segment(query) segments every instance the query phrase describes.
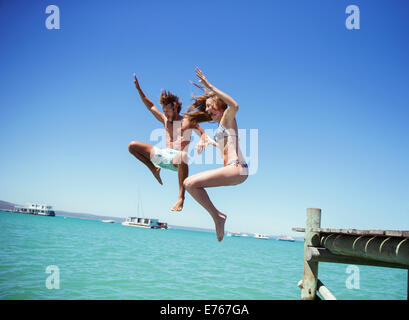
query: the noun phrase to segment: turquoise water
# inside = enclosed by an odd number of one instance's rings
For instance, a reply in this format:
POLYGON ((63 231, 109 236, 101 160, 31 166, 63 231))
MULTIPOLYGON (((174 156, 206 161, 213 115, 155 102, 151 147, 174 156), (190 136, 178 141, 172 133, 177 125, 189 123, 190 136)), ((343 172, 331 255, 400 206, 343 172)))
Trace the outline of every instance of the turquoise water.
MULTIPOLYGON (((214 233, 172 229, 166 230, 155 230, 129 227, 92 220, 58 217, 47 217, 0 212, 0 298, 5 299, 230 299, 300 299, 300 289, 296 286, 302 275, 303 243, 247 238, 227 237, 219 244, 214 233), (46 280, 51 274, 46 272, 46 268, 51 265, 58 266, 60 282, 59 289, 47 289, 46 280)), ((359 266, 359 289, 347 289, 345 283, 350 274, 345 273, 348 265, 320 263, 319 272, 320 278, 338 299, 406 299, 406 288, 407 274, 405 270, 359 266)))

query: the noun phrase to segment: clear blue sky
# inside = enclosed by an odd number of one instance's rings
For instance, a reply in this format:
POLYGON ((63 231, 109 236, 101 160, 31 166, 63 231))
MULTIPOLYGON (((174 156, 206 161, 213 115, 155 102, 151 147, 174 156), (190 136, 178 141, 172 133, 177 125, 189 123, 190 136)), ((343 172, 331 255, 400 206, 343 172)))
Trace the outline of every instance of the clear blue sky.
MULTIPOLYGON (((180 95, 185 107, 189 104, 193 89, 188 81, 195 80, 194 67, 199 66, 211 82, 234 97, 241 107, 237 118, 240 129, 259 129, 259 170, 242 185, 212 189, 209 193, 216 206, 228 215, 227 230, 293 235, 291 227, 304 226, 306 207, 321 207, 323 227, 409 229, 409 4, 405 1, 302 1, 120 1, 28 1, 0 1, 1 48, 0 53, 0 199, 17 203, 37 202, 50 204, 60 210, 116 216, 136 215, 138 189, 146 216, 156 217, 171 224, 213 228, 211 217, 188 194, 183 212, 177 215, 169 210, 176 200, 178 183, 175 173, 163 170, 164 187, 157 184, 147 169, 128 153, 127 146, 133 140, 149 142, 151 131, 161 126, 139 100, 132 82, 132 73, 136 72, 146 93, 157 105, 161 87, 180 95), (47 30, 45 9, 50 3, 59 6, 61 30, 47 30), (346 30, 346 6, 356 4, 360 9, 360 30, 346 30)), ((218 165, 192 165, 190 174, 212 168, 218 165)), ((204 124, 203 128, 212 128, 215 124, 204 124)))

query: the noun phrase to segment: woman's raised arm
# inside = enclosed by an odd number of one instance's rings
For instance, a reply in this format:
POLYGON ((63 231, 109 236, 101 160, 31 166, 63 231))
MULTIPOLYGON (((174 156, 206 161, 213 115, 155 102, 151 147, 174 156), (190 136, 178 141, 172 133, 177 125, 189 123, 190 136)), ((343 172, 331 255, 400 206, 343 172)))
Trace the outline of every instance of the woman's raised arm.
POLYGON ((238 105, 234 99, 227 94, 218 89, 209 82, 204 75, 201 70, 197 67, 195 70, 198 77, 200 79, 199 82, 204 85, 204 87, 212 91, 230 107, 227 109, 231 109, 229 113, 234 113, 233 116, 237 113, 238 109, 238 105))

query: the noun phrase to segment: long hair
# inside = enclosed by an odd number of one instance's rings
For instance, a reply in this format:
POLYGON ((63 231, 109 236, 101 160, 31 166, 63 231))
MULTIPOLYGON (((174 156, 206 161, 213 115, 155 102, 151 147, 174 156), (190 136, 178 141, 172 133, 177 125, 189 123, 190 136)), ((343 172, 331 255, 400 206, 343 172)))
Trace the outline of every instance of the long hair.
MULTIPOLYGON (((214 121, 211 117, 211 115, 207 112, 206 111, 206 100, 209 98, 217 98, 216 94, 213 92, 206 92, 206 93, 200 96, 193 96, 193 104, 188 107, 187 112, 182 114, 185 116, 195 124, 203 122, 209 122, 214 121)), ((224 111, 227 107, 227 103, 226 105, 223 101, 223 107, 224 111)))
POLYGON ((176 107, 177 107, 177 113, 180 113, 181 108, 182 104, 178 96, 175 95, 170 92, 165 90, 161 90, 160 101, 161 104, 164 105, 171 104, 176 107))

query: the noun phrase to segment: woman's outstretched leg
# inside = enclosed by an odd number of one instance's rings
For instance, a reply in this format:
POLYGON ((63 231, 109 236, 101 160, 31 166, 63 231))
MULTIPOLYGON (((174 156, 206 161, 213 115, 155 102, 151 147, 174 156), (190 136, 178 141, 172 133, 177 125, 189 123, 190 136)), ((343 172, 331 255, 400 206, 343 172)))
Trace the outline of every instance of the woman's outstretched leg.
POLYGON ((157 180, 161 185, 163 184, 160 176, 160 172, 161 168, 153 164, 150 159, 150 155, 153 148, 154 147, 150 145, 145 143, 134 141, 133 141, 129 144, 128 148, 129 152, 135 156, 135 157, 147 166, 157 180))
POLYGON ((217 210, 211 201, 205 189, 200 187, 186 186, 186 188, 193 198, 205 208, 209 213, 213 219, 215 225, 216 233, 218 241, 222 241, 224 236, 224 227, 227 216, 217 210))
POLYGON ((187 178, 184 183, 186 189, 198 203, 202 205, 209 213, 213 219, 215 223, 216 232, 218 241, 222 241, 224 234, 224 226, 227 217, 216 208, 210 199, 204 187, 213 187, 235 185, 242 183, 246 180, 247 176, 240 175, 241 167, 231 166, 226 166, 218 169, 206 171, 187 178))

